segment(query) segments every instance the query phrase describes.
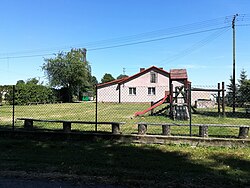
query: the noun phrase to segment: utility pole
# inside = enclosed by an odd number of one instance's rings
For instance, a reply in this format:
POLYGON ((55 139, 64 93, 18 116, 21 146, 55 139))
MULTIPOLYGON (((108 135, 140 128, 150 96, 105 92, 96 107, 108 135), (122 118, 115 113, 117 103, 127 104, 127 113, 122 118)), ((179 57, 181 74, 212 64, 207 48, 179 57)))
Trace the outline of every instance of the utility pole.
POLYGON ((236 17, 239 15, 237 14, 235 15, 234 16, 232 21, 233 37, 233 77, 232 75, 233 79, 233 113, 235 113, 235 109, 236 97, 236 85, 235 70, 235 23, 236 17))

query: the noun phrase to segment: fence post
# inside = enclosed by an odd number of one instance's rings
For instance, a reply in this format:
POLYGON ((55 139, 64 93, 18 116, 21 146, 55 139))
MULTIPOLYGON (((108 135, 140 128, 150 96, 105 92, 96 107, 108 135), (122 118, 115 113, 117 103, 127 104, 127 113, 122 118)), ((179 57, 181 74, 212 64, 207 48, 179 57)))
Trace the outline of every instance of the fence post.
POLYGON ((11 97, 13 97, 12 101, 13 105, 12 103, 13 108, 12 111, 13 109, 12 114, 12 131, 14 131, 15 117, 15 85, 13 85, 13 96, 11 97))
POLYGON ((143 124, 138 124, 138 134, 141 135, 145 135, 147 131, 147 124, 145 124, 141 123, 143 124))
POLYGON ((174 98, 173 93, 173 84, 170 82, 169 88, 170 86, 169 90, 170 88, 170 117, 173 118, 174 118, 174 114, 173 103, 173 96, 174 98))
POLYGON ((220 83, 218 83, 218 96, 217 100, 218 110, 219 115, 220 113, 220 83))
POLYGON ((98 129, 98 125, 97 127, 98 123, 97 124, 98 120, 98 94, 97 89, 97 85, 96 83, 95 91, 96 95, 96 99, 95 104, 96 102, 95 109, 95 130, 97 133, 98 129))
POLYGON ((226 83, 222 82, 222 110, 223 116, 224 118, 226 114, 225 113, 225 84, 226 83))
POLYGON ((188 103, 189 117, 189 121, 190 135, 191 138, 192 134, 192 112, 191 110, 192 106, 191 108, 192 103, 191 98, 192 100, 191 95, 191 83, 189 83, 188 92, 188 103))

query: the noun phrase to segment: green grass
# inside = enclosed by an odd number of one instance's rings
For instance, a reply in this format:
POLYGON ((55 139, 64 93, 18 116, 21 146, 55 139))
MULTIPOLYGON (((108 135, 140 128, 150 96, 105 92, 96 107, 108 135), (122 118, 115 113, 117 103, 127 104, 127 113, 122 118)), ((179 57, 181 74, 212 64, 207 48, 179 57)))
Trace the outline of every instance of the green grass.
POLYGON ((168 186, 173 187, 244 187, 250 184, 250 148, 198 147, 193 147, 185 145, 151 145, 129 144, 122 144, 107 142, 95 142, 69 141, 65 142, 59 141, 51 141, 23 140, 0 138, 0 171, 24 171, 29 174, 38 173, 59 173, 63 175, 69 174, 75 176, 78 180, 82 177, 90 177, 91 181, 102 183, 117 183, 130 186, 139 187, 164 187, 168 186))
MULTIPOLYGON (((95 121, 95 103, 91 102, 84 102, 82 103, 74 103, 52 104, 24 106, 15 106, 15 118, 20 117, 26 117, 43 119, 72 120, 95 121)), ((98 121, 110 121, 127 122, 122 128, 122 132, 128 134, 137 132, 137 122, 172 123, 188 123, 188 121, 174 121, 167 117, 161 116, 148 116, 148 114, 140 117, 134 117, 134 113, 148 108, 150 104, 142 103, 144 104, 138 103, 98 103, 98 121)), ((250 116, 244 112, 244 109, 237 109, 237 114, 233 117, 230 108, 226 108, 226 117, 223 117, 216 112, 216 108, 213 109, 199 109, 198 113, 192 114, 192 123, 205 124, 229 124, 240 125, 238 124, 250 125, 250 121, 249 120, 250 116)), ((12 122, 12 106, 5 105, 0 107, 0 124, 3 126, 11 126, 12 122)), ((221 136, 221 135, 228 136, 238 136, 238 128, 212 128, 208 130, 210 135, 221 136)), ((51 129, 62 129, 62 124, 43 123, 35 123, 36 127, 51 129)), ((189 134, 189 127, 172 127, 172 134, 177 135, 185 135, 189 134)), ((73 124, 72 129, 77 130, 93 131, 95 130, 94 126, 87 125, 73 124)), ((148 128, 148 133, 153 134, 161 134, 161 126, 148 128)), ((98 130, 110 131, 110 125, 101 125, 98 130)), ((15 126, 18 127, 24 126, 22 121, 16 121, 15 126)), ((194 127, 193 130, 193 135, 198 134, 198 129, 194 127)))

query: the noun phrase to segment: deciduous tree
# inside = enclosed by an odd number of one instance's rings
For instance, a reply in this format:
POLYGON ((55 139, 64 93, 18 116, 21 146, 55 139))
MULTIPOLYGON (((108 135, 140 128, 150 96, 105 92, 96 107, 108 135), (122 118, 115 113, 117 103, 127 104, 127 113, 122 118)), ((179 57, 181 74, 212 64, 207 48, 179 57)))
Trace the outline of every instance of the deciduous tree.
POLYGON ((120 79, 128 77, 128 75, 121 74, 116 78, 119 79, 120 79))
POLYGON ((77 95, 80 99, 80 92, 85 92, 92 89, 92 85, 91 68, 89 64, 86 60, 86 49, 71 49, 71 51, 67 53, 63 52, 58 53, 55 58, 49 58, 45 59, 45 62, 42 67, 48 79, 51 86, 55 88, 66 88, 68 95, 68 102, 71 102, 73 98, 73 95, 77 95))
POLYGON ((107 73, 106 72, 101 80, 101 83, 104 83, 109 82, 115 80, 113 76, 111 74, 107 73))

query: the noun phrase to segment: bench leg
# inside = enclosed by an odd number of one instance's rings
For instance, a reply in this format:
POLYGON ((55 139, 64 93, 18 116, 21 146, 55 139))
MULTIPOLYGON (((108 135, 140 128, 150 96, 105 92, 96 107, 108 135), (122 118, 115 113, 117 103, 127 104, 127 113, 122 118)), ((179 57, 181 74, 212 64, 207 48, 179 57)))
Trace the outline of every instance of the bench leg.
POLYGON ((112 124, 112 134, 120 134, 120 128, 119 124, 114 124, 116 123, 112 124))
POLYGON ((24 129, 31 130, 33 129, 33 120, 27 119, 25 120, 24 121, 24 129))
POLYGON ((250 127, 240 127, 239 130, 239 138, 241 139, 248 138, 249 128, 250 127))
POLYGON ((147 125, 145 124, 139 124, 138 127, 138 134, 141 135, 142 135, 146 134, 147 130, 147 125))
POLYGON ((71 131, 71 123, 69 122, 63 122, 63 131, 66 133, 70 133, 71 131))
POLYGON ((199 126, 199 136, 202 137, 208 137, 208 126, 199 126))
POLYGON ((170 125, 162 125, 162 134, 165 135, 170 136, 171 134, 170 125))

